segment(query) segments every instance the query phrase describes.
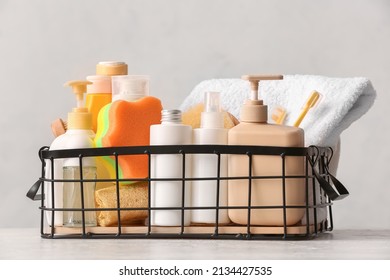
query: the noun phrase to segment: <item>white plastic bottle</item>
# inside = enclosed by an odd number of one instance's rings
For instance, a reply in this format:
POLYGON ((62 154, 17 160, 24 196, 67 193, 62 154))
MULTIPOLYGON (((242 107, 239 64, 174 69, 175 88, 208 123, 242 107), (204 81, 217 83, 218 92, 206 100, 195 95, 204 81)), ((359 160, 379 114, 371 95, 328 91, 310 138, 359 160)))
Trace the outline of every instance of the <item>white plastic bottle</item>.
MULTIPOLYGON (((63 182, 45 182, 44 184, 45 194, 44 198, 46 208, 63 208, 63 182)), ((63 159, 62 158, 58 159, 53 159, 53 163, 51 160, 45 160, 45 178, 49 179, 62 180, 63 178, 63 159)), ((45 212, 48 225, 53 226, 63 226, 63 211, 57 211, 53 212, 49 210, 45 212)), ((49 150, 61 150, 66 148, 66 137, 64 133, 54 139, 50 146, 49 150)))
MULTIPOLYGON (((73 129, 72 126, 63 134, 57 137, 52 143, 49 150, 60 150, 76 148, 89 148, 93 147, 93 141, 91 137, 92 130, 88 131, 79 129, 73 129)), ((54 190, 52 188, 52 182, 45 182, 45 204, 47 208, 65 208, 70 207, 74 208, 77 206, 72 206, 66 196, 69 196, 70 184, 77 185, 75 183, 53 182, 54 190)), ((53 159, 54 168, 53 173, 53 178, 60 181, 66 179, 80 179, 79 159, 65 159, 59 158, 57 159, 53 159)), ((46 211, 46 218, 49 225, 62 226, 68 224, 70 212, 60 211, 54 211, 54 221, 52 221, 52 211, 46 211)), ((83 161, 83 171, 88 171, 83 175, 83 179, 96 179, 96 168, 95 161, 91 158, 85 158, 83 161)), ((95 183, 84 183, 84 189, 88 190, 84 199, 88 203, 83 207, 94 207, 94 199, 95 183), (91 196, 91 189, 93 188, 92 199, 91 196)), ((52 180, 52 165, 50 160, 46 160, 46 168, 45 177, 52 180)))
MULTIPOLYGON (((193 155, 193 178, 215 178, 208 180, 194 180, 192 183, 192 207, 217 207, 217 191, 218 193, 218 206, 227 206, 227 180, 219 180, 219 189, 217 180, 218 172, 218 159, 217 155, 209 154, 205 155, 193 155)), ((194 130, 194 144, 227 145, 228 137, 228 130, 224 128, 224 117, 220 107, 220 96, 219 92, 205 92, 205 111, 201 113, 201 127, 194 130)), ((194 223, 216 223, 217 212, 216 209, 203 209, 201 210, 193 210, 191 221, 194 223)), ((220 155, 219 177, 227 177, 227 172, 228 168, 226 155, 220 155)), ((218 223, 225 224, 230 222, 227 209, 221 209, 218 213, 218 223)))
MULTIPOLYGON (((81 208, 81 186, 79 182, 60 182, 65 179, 76 180, 80 180, 80 171, 79 158, 67 158, 63 159, 53 159, 54 170, 50 160, 46 160, 46 167, 45 178, 59 180, 53 183, 49 182, 45 182, 45 204, 47 208, 81 208), (52 178, 52 171, 54 176, 52 178)), ((72 81, 65 84, 73 87, 75 93, 77 98, 77 108, 68 114, 68 128, 65 134, 59 136, 51 143, 50 150, 58 150, 82 148, 89 148, 93 147, 92 115, 88 112, 87 108, 82 107, 83 93, 85 93, 86 87, 91 82, 85 81, 72 81)), ((81 226, 82 218, 81 211, 55 211, 53 216, 51 211, 47 211, 46 214, 47 221, 50 226, 81 226)), ((95 182, 83 182, 84 208, 94 208, 94 200, 95 182)), ((83 179, 96 179, 96 167, 94 158, 83 158, 83 179)), ((89 226, 96 225, 95 211, 85 211, 85 223, 89 226)))
MULTIPOLYGON (((161 124, 150 126, 150 145, 179 145, 192 144, 192 126, 182 124, 181 119, 181 110, 163 110, 161 124)), ((183 184, 181 180, 175 181, 168 180, 166 181, 152 181, 151 188, 151 207, 189 207, 191 202, 191 182, 186 180, 184 190, 184 206, 182 201, 183 189, 183 184)), ((183 170, 183 157, 179 154, 161 154, 157 155, 153 155, 151 159, 151 178, 175 178, 179 179, 183 177, 191 177, 191 159, 190 155, 186 155, 185 162, 185 170, 183 170)), ((151 211, 151 225, 168 226, 178 226, 182 225, 182 210, 169 210, 163 209, 161 210, 155 210, 151 211)), ((184 226, 190 225, 190 219, 191 215, 190 210, 184 210, 184 226)))

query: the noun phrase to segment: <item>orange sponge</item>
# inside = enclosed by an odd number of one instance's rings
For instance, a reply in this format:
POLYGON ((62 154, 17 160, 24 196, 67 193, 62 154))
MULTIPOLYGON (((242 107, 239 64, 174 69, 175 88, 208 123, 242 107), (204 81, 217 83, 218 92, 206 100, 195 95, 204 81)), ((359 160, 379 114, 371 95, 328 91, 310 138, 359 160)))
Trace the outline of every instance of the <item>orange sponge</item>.
MULTIPOLYGON (((151 96, 147 96, 135 101, 131 101, 117 100, 103 108, 102 114, 99 114, 98 129, 95 140, 98 147, 140 146, 144 146, 149 145, 150 139, 150 126, 153 124, 159 124, 161 120, 161 115, 162 105, 160 100, 151 96)), ((139 178, 144 178, 148 176, 148 160, 147 155, 129 155, 118 157, 119 169, 120 178, 130 178, 134 179, 139 178)), ((114 168, 110 168, 113 173, 114 168)), ((116 174, 112 174, 114 179, 116 174)), ((111 164, 114 162, 111 159, 111 164)))

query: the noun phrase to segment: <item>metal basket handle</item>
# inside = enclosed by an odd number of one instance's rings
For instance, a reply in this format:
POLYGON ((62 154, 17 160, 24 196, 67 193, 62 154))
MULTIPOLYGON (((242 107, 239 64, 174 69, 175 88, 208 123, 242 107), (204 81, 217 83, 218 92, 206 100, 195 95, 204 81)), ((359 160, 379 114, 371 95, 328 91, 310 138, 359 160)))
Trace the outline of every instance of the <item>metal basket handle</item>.
POLYGON ((41 194, 37 194, 44 180, 40 179, 39 180, 35 182, 29 190, 26 195, 27 197, 34 201, 41 200, 43 198, 41 194))
POLYGON ((313 158, 308 157, 309 162, 312 168, 313 175, 315 176, 322 189, 324 190, 326 194, 332 201, 339 200, 343 199, 349 195, 349 193, 345 186, 329 172, 328 164, 325 161, 325 157, 318 154, 313 161, 313 158), (330 180, 332 184, 326 180, 324 178, 315 168, 317 162, 324 168, 325 176, 329 176, 330 180))
MULTIPOLYGON (((39 180, 34 183, 27 193, 26 196, 32 200, 36 201, 38 200, 42 200, 43 198, 44 197, 40 194, 37 194, 44 181, 43 178, 40 178, 39 180)), ((42 163, 42 177, 44 177, 45 162, 43 158, 42 153, 44 151, 49 150, 49 147, 48 146, 44 146, 40 148, 38 154, 40 159, 42 163)))

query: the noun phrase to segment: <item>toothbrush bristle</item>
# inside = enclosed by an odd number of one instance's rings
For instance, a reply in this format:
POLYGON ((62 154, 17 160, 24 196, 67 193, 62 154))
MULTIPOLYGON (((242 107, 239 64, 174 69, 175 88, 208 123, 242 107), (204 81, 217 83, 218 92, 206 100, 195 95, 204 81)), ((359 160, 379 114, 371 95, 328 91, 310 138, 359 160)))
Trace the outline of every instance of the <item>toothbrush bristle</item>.
POLYGON ((273 111, 271 115, 271 117, 274 122, 278 124, 282 124, 286 116, 286 112, 284 108, 276 107, 273 111))

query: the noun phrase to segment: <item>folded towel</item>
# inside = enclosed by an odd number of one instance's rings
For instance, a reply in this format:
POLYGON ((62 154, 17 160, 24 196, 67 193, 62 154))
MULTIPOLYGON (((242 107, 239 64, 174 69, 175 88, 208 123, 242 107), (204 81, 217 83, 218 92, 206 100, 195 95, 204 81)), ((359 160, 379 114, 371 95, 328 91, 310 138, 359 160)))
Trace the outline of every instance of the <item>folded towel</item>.
MULTIPOLYGON (((373 104, 377 93, 368 79, 363 77, 349 78, 335 78, 311 75, 284 75, 284 80, 268 81, 261 81, 259 88, 260 97, 268 106, 269 122, 272 122, 270 116, 273 109, 278 106, 284 107, 288 114, 284 124, 289 125, 293 125, 301 111, 302 107, 313 90, 318 91, 322 96, 318 104, 308 112, 305 118, 299 126, 305 130, 305 146, 314 145, 335 147, 338 141, 340 134, 354 122, 367 112, 373 104)), ((217 91, 221 92, 221 106, 239 119, 239 113, 241 106, 250 95, 250 87, 247 81, 239 79, 213 79, 211 80, 206 80, 197 85, 183 102, 180 107, 181 111, 186 111, 191 107, 203 101, 204 92, 209 91, 217 91)))

